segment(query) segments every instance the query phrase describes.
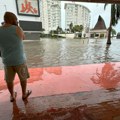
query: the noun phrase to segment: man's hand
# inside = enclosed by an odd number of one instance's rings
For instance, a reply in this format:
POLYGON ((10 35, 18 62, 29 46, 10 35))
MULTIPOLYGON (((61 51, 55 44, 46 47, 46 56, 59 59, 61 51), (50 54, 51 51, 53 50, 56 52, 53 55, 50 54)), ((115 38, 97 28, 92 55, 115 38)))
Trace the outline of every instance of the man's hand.
POLYGON ((25 38, 24 32, 23 32, 22 28, 18 26, 16 29, 16 32, 18 36, 19 36, 21 40, 24 40, 25 38))

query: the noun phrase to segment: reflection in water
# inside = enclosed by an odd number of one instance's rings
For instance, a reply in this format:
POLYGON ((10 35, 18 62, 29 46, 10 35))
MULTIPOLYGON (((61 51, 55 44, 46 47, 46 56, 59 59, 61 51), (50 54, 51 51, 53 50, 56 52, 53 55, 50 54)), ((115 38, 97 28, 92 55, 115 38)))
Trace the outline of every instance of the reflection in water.
POLYGON ((107 88, 113 88, 117 87, 118 83, 119 81, 120 83, 120 69, 115 69, 115 64, 109 63, 105 63, 101 71, 101 74, 98 70, 97 68, 96 71, 95 75, 96 73, 96 75, 91 77, 91 80, 96 84, 100 84, 102 87, 107 88))
MULTIPOLYGON (((13 113, 12 120, 21 120, 27 117, 26 111, 23 111, 23 110, 19 108, 15 100, 13 103, 13 113)), ((26 105, 28 101, 24 101, 25 110, 26 110, 26 105)))
POLYGON ((110 57, 109 52, 110 52, 109 47, 110 49, 110 45, 108 44, 106 45, 105 54, 105 62, 108 62, 110 57))
MULTIPOLYGON (((37 81, 45 79, 43 78, 46 74, 47 72, 47 75, 52 74, 58 75, 57 76, 62 74, 62 67, 47 67, 49 68, 45 67, 47 68, 29 68, 30 78, 28 79, 28 83, 31 83, 37 81)), ((7 88, 6 85, 4 78, 4 73, 2 69, 0 72, 0 79, 1 77, 0 81, 1 85, 0 83, 0 90, 6 89, 7 88)), ((19 83, 19 79, 17 75, 14 81, 14 84, 18 84, 19 83)))
POLYGON ((62 73, 62 67, 49 67, 47 68, 37 68, 33 69, 35 68, 29 69, 29 70, 31 77, 30 77, 28 82, 30 83, 35 81, 42 80, 44 79, 42 78, 45 72, 49 73, 50 74, 61 75, 62 73))
POLYGON ((51 73, 49 74, 54 73, 56 75, 61 75, 62 73, 62 67, 51 67, 47 68, 44 68, 46 72, 51 73))

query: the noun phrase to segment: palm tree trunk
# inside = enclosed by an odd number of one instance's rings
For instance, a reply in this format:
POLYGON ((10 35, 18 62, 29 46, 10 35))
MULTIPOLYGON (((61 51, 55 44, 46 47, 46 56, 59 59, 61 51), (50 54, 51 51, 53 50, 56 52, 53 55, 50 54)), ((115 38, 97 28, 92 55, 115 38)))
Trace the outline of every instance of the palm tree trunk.
POLYGON ((110 21, 110 27, 109 25, 108 33, 107 44, 111 44, 111 35, 112 25, 110 21))
MULTIPOLYGON (((112 25, 112 15, 111 13, 110 21, 109 30, 108 28, 108 33, 107 44, 111 44, 111 37, 112 25)), ((112 9, 111 8, 111 10, 112 10, 112 9)))

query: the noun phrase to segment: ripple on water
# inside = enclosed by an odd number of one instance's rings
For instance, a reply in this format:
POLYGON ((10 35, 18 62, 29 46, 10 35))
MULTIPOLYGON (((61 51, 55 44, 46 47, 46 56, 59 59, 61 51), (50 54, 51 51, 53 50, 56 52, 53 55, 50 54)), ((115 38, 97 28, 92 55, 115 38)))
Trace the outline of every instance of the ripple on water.
MULTIPOLYGON (((99 63, 108 62, 118 62, 120 59, 120 58, 119 39, 114 39, 113 38, 112 43, 110 46, 106 46, 106 39, 97 39, 99 40, 93 39, 53 39, 43 38, 40 40, 34 40, 24 41, 25 50, 27 57, 27 62, 29 67, 40 67, 59 66, 67 66, 85 64, 99 63)), ((0 69, 3 69, 3 66, 1 58, 0 59, 0 69)))

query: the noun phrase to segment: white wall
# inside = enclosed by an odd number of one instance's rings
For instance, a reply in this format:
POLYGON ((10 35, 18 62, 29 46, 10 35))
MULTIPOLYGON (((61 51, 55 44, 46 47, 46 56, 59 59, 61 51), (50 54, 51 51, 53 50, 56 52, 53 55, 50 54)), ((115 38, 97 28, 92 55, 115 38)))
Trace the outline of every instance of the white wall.
POLYGON ((9 11, 14 13, 15 15, 16 13, 16 17, 17 16, 19 20, 32 21, 40 21, 40 17, 28 16, 22 16, 17 14, 17 9, 15 1, 17 0, 0 0, 0 23, 3 22, 3 16, 5 12, 5 11, 9 11))

